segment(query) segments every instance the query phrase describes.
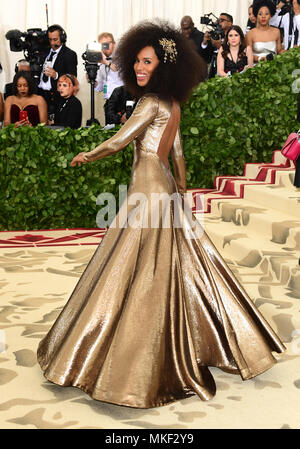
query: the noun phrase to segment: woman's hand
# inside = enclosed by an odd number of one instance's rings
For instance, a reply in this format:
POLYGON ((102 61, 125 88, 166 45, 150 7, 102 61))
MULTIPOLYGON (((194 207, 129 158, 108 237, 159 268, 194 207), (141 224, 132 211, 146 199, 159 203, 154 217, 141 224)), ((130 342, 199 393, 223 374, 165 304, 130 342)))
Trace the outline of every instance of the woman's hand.
POLYGON ((78 164, 80 167, 81 165, 81 163, 86 164, 88 162, 85 157, 85 153, 83 152, 81 153, 80 153, 76 156, 73 159, 70 165, 74 167, 78 164))
POLYGON ((27 125, 32 126, 27 117, 26 119, 24 119, 20 121, 15 122, 14 125, 16 127, 26 126, 27 125))

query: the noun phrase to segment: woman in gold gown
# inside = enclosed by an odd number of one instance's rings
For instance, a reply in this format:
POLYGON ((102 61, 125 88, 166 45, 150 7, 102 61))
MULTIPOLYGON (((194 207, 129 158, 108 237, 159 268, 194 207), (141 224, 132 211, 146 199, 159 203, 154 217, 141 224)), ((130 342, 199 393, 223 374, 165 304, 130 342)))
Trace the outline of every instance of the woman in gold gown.
POLYGON ((117 62, 127 88, 139 101, 131 117, 114 136, 88 153, 81 153, 74 158, 71 165, 90 162, 117 153, 134 140, 134 159, 128 197, 85 270, 66 305, 48 333, 39 344, 38 359, 45 376, 50 381, 60 385, 78 387, 97 400, 133 407, 146 408, 160 406, 196 393, 203 400, 210 400, 216 392, 215 382, 208 368, 213 365, 227 372, 239 374, 245 380, 257 375, 270 368, 276 361, 271 352, 282 352, 285 348, 233 275, 200 225, 190 213, 184 198, 186 187, 184 158, 179 131, 180 113, 179 103, 187 98, 192 88, 200 82, 204 72, 201 59, 182 35, 165 23, 152 23, 144 22, 125 33, 118 47, 117 62), (171 152, 174 178, 169 167, 168 156, 171 152), (164 198, 157 209, 157 195, 164 198))

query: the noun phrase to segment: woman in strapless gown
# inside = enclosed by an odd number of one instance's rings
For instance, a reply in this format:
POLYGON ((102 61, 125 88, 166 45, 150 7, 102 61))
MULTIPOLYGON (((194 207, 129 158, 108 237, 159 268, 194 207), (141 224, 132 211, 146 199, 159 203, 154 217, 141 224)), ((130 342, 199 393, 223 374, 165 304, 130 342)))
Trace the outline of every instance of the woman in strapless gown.
POLYGON ((14 93, 5 100, 4 109, 4 124, 5 126, 11 123, 15 124, 16 127, 27 125, 31 126, 35 126, 40 123, 47 123, 47 105, 44 99, 40 96, 33 93, 34 86, 34 82, 29 72, 27 71, 20 71, 14 76, 12 91, 14 93))
POLYGON ((276 8, 272 1, 268 0, 260 0, 262 1, 255 2, 253 6, 253 13, 257 19, 256 27, 249 31, 246 36, 246 41, 247 45, 250 45, 253 51, 253 61, 256 63, 268 59, 273 59, 274 54, 280 54, 284 51, 281 44, 280 30, 277 28, 270 26, 271 17, 275 14, 276 8))
POLYGON ((69 300, 53 325, 38 347, 38 361, 48 380, 59 385, 78 387, 97 400, 122 405, 141 408, 157 407, 196 394, 203 400, 211 400, 217 389, 208 367, 212 366, 240 375, 245 380, 257 375, 270 368, 276 361, 271 351, 284 352, 284 346, 249 298, 191 212, 184 196, 186 189, 185 165, 179 130, 180 120, 180 102, 185 100, 193 87, 205 76, 203 63, 191 44, 181 33, 164 23, 154 24, 146 22, 136 26, 127 32, 119 43, 116 62, 128 91, 136 98, 140 98, 132 115, 114 136, 91 151, 77 155, 70 165, 92 162, 123 150, 130 142, 134 141, 134 159, 128 196, 80 279, 69 300), (172 157, 174 178, 170 170, 168 159, 169 153, 172 157))

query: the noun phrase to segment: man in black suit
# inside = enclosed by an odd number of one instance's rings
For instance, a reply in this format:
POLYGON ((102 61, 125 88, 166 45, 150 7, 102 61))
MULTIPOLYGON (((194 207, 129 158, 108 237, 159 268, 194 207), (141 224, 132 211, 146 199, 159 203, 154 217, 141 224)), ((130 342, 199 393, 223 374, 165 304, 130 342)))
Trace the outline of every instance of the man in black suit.
POLYGON ((193 41, 195 45, 196 49, 200 56, 202 56, 208 65, 211 60, 213 52, 212 45, 211 43, 206 41, 203 46, 204 33, 198 30, 195 26, 191 17, 189 16, 184 16, 181 20, 180 24, 182 33, 185 37, 193 41))
POLYGON ((41 74, 38 93, 44 97, 48 105, 48 114, 50 115, 54 113, 56 103, 60 100, 60 96, 57 90, 57 81, 60 76, 64 74, 71 74, 77 76, 77 66, 78 62, 76 53, 65 45, 67 38, 66 34, 62 27, 58 25, 53 25, 48 28, 48 36, 50 47, 50 51, 45 60, 43 70, 41 74))

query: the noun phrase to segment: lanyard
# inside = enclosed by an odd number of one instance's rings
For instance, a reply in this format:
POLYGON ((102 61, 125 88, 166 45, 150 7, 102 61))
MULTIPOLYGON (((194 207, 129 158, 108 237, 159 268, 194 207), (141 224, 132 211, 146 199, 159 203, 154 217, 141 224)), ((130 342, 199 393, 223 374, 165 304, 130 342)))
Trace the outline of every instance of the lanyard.
POLYGON ((63 109, 64 109, 68 102, 70 98, 70 96, 64 103, 61 108, 60 107, 59 113, 61 113, 63 109))

